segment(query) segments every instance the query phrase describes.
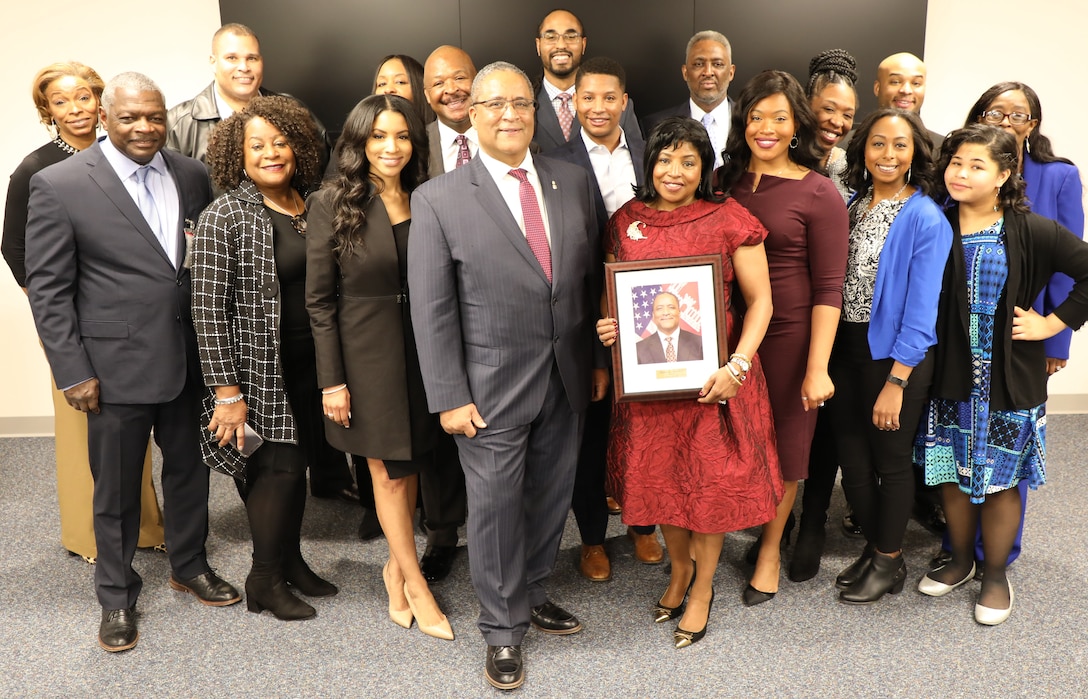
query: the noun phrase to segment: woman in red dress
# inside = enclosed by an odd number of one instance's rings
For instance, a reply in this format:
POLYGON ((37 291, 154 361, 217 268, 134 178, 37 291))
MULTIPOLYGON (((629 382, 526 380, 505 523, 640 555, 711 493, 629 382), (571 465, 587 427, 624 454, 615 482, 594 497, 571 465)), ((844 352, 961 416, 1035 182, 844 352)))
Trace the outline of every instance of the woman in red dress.
POLYGON ((822 174, 824 153, 817 144, 817 121, 799 83, 783 71, 765 71, 752 78, 739 95, 726 148, 728 161, 719 171, 719 182, 767 228, 766 245, 774 312, 761 349, 762 360, 773 369, 766 373, 776 433, 790 436, 776 443, 786 491, 775 518, 763 527, 755 571, 743 595, 748 607, 772 599, 779 588, 780 546, 796 496, 798 481, 807 478, 810 450, 818 409, 835 393, 827 365, 839 320, 847 255, 849 227, 845 204, 832 182, 822 174))
MULTIPOLYGON (((729 362, 709 376, 697 401, 667 400, 621 403, 614 408, 608 464, 609 489, 622 505, 624 522, 629 525, 661 525, 672 567, 670 584, 654 608, 655 623, 681 617, 673 636, 677 649, 699 641, 705 633, 713 598, 713 578, 726 532, 757 525, 773 517, 782 492, 765 379, 756 353, 771 317, 771 296, 763 240, 767 232, 760 223, 733 200, 713 191, 713 150, 704 128, 692 119, 677 117, 662 121, 648 137, 644 184, 635 197, 614 214, 607 228, 607 261, 643 260, 711 254, 722 256, 728 345, 735 350, 729 362), (735 279, 747 310, 743 317, 729 297, 735 279)), ((597 323, 599 338, 606 347, 617 340, 617 319, 604 317, 597 323)))

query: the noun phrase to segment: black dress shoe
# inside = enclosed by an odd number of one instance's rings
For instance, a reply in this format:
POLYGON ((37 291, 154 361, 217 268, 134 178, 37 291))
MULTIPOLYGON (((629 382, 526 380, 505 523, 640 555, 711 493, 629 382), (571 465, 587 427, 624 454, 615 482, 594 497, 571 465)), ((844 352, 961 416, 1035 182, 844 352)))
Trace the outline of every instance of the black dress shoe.
POLYGON ((494 646, 488 645, 486 654, 485 671, 485 677, 489 683, 497 689, 506 690, 512 690, 521 686, 524 681, 524 669, 520 645, 510 646, 494 646))
POLYGON ((134 609, 107 610, 103 609, 98 640, 101 647, 108 652, 119 652, 133 648, 137 644, 138 634, 134 609))
POLYGON ((862 538, 864 533, 861 527, 857 522, 852 511, 843 517, 842 522, 842 530, 847 537, 854 538, 862 538))
POLYGON ((213 572, 210 571, 180 582, 171 574, 169 582, 171 589, 192 594, 203 604, 210 606, 226 606, 234 604, 241 600, 241 596, 236 589, 213 572))
POLYGON ((952 558, 952 553, 942 548, 938 552, 929 562, 929 570, 933 571, 951 562, 952 558))
POLYGON ((933 533, 941 535, 947 530, 947 523, 943 509, 940 504, 921 501, 916 501, 914 515, 918 522, 925 528, 933 533))
POLYGON ((745 589, 742 596, 743 602, 745 606, 750 607, 769 601, 775 597, 776 592, 767 592, 761 591, 748 584, 745 589))
POLYGON ((574 615, 555 604, 549 601, 531 609, 531 623, 545 633, 563 635, 576 633, 582 629, 581 623, 574 615))
POLYGON ((907 573, 904 557, 901 555, 893 557, 879 552, 875 552, 870 564, 861 577, 856 583, 840 593, 840 601, 847 604, 862 605, 875 603, 886 594, 899 594, 904 586, 907 573))
POLYGON ((788 578, 794 582, 803 582, 814 578, 820 570, 821 560, 826 540, 826 531, 822 523, 818 526, 802 526, 797 539, 793 557, 788 570, 788 578))
POLYGON ((708 606, 708 618, 702 629, 698 631, 688 631, 681 628, 678 624, 674 632, 674 647, 678 649, 690 646, 699 641, 705 636, 708 627, 710 611, 711 611, 714 599, 714 591, 712 588, 712 594, 708 606))
POLYGON ((445 579, 450 573, 457 550, 456 546, 435 546, 428 546, 420 561, 420 567, 425 580, 430 583, 438 582, 445 579))
POLYGON ((867 545, 858 559, 853 563, 837 575, 835 584, 838 589, 846 589, 857 583, 861 578, 869 567, 874 554, 874 549, 867 545))

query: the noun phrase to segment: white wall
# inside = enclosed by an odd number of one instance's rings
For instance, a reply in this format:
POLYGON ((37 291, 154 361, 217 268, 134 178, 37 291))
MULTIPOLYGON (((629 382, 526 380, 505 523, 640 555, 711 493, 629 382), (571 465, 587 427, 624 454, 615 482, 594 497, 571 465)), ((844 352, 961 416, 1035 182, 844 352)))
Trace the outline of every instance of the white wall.
MULTIPOLYGON (((219 0, 192 0, 182 3, 167 3, 134 11, 132 4, 111 0, 96 3, 68 0, 45 2, 10 2, 4 10, 4 41, 0 41, 0 91, 10 97, 0 135, 0 194, 6 194, 7 177, 25 156, 50 138, 39 123, 30 95, 30 83, 37 70, 58 60, 77 60, 92 67, 106 80, 122 71, 135 70, 149 75, 163 88, 168 106, 193 96, 212 79, 208 60, 211 36, 220 25, 219 0)), ((39 346, 26 299, 5 266, 0 271, 0 434, 52 432, 52 416, 48 368, 39 346)))
MULTIPOLYGON (((50 3, 10 3, 5 12, 6 32, 18 31, 18 39, 0 42, 0 89, 12 98, 0 137, 0 172, 9 174, 26 154, 48 139, 29 98, 29 82, 38 68, 57 60, 76 59, 94 67, 106 79, 125 70, 140 70, 155 79, 165 91, 168 105, 189 98, 211 80, 207 59, 211 35, 220 24, 218 0, 171 3, 152 13, 132 12, 129 5, 113 0, 93 4, 56 0, 50 3)), ((928 127, 945 132, 962 124, 967 109, 987 87, 1001 80, 1022 80, 1038 91, 1046 112, 1045 133, 1054 141, 1056 152, 1072 159, 1088 173, 1088 143, 1083 135, 1083 116, 1088 110, 1088 98, 1080 82, 1085 63, 1082 51, 1084 17, 1078 0, 1040 0, 1025 11, 1023 0, 990 0, 983 4, 961 0, 930 0, 928 14, 925 58, 930 72, 924 114, 928 127)), ((48 391, 49 373, 37 341, 26 300, 5 268, 0 274, 0 435, 50 431, 52 409, 48 391)), ((1074 409, 1088 412, 1088 332, 1075 335, 1071 365, 1051 381, 1051 410, 1074 409)), ((863 72, 863 84, 873 78, 863 72)))
MULTIPOLYGON (((1088 96, 1081 82, 1086 65, 1084 48, 1086 15, 1083 0, 1041 0, 1026 5, 1022 0, 987 0, 984 4, 967 0, 929 0, 925 53, 928 75, 926 98, 922 114, 928 127, 943 133, 962 126, 971 105, 987 88, 1000 81, 1015 80, 1029 84, 1039 95, 1044 114, 1043 133, 1053 141, 1055 153, 1068 158, 1079 166, 1083 181, 1088 175, 1088 142, 1084 134, 1084 115, 1088 109, 1088 96)), ((1069 366, 1049 381, 1050 412, 1072 411, 1088 413, 1088 327, 1074 335, 1069 366)))

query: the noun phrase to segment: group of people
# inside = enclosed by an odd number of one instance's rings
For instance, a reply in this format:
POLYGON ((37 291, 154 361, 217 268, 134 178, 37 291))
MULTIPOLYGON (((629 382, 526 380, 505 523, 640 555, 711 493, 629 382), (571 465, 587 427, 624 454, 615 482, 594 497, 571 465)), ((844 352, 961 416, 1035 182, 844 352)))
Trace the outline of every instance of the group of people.
MULTIPOLYGON (((390 554, 382 572, 392 622, 452 641, 455 633, 428 586, 448 573, 466 511, 470 574, 479 600, 487 682, 503 690, 525 680, 521 644, 530 626, 551 634, 577 633, 582 622, 550 598, 545 587, 571 507, 583 542, 578 568, 589 581, 609 580, 606 495, 616 499, 640 562, 661 563, 660 527, 671 566, 668 586, 652 606, 653 622, 676 621, 673 644, 682 649, 705 637, 715 596, 714 577, 726 532, 763 527, 748 557, 754 569, 740 597, 748 607, 774 599, 802 480, 801 526, 788 577, 805 581, 818 573, 836 470, 865 545, 858 560, 836 577, 845 604, 871 604, 906 585, 903 538, 914 501, 916 472, 940 490, 948 531, 943 551, 917 586, 926 595, 944 596, 984 570, 974 618, 993 625, 1008 618, 1015 599, 1005 571, 1018 552, 1026 489, 1045 482, 1045 380, 1068 360, 1069 332, 1088 319, 1088 265, 1079 174, 1042 136, 1039 97, 1022 83, 1000 83, 983 94, 961 128, 941 139, 922 125, 925 65, 908 53, 881 62, 874 88, 880 106, 855 128, 857 65, 847 51, 829 50, 813 58, 806 85, 782 70, 760 72, 731 100, 732 50, 722 33, 702 30, 689 40, 682 71, 691 99, 638 123, 621 65, 605 57, 584 58, 588 40, 577 16, 557 9, 538 26, 539 85, 510 62, 477 67, 460 47, 440 46, 422 63, 401 54, 382 59, 370 94, 352 109, 331 154, 324 127, 298 99, 265 91, 258 37, 246 26, 228 23, 213 37, 214 82, 197 97, 168 110, 161 90, 141 73, 123 73, 106 83, 80 63, 53 64, 34 78, 34 104, 56 138, 26 158, 9 186, 2 251, 29 300, 56 385, 58 424, 58 485, 73 510, 89 511, 93 476, 93 548, 64 547, 96 559, 95 584, 102 610, 98 642, 108 652, 137 645, 135 547, 164 543, 148 466, 149 436, 160 446, 171 586, 215 607, 237 603, 243 595, 212 571, 205 556, 209 467, 234 477, 250 522, 254 562, 244 585, 248 609, 294 620, 316 614, 304 597, 336 595, 338 587, 309 568, 300 549, 307 476, 327 454, 349 454, 368 490, 390 554), (604 301, 605 264, 706 255, 721 257, 727 350, 694 399, 612 401, 609 346, 628 341, 604 301), (429 543, 420 560, 412 526, 419 494, 429 543), (84 440, 83 464, 66 450, 84 440)), ((688 299, 662 292, 653 301, 658 344, 638 360, 649 364, 703 360, 672 348, 688 299)))

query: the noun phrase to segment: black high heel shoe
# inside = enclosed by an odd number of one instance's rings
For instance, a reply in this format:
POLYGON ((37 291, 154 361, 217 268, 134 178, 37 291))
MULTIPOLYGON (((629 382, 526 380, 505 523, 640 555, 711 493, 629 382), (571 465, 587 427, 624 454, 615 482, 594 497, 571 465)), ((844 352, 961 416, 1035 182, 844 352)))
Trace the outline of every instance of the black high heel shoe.
POLYGON ((759 590, 748 584, 745 589, 742 596, 744 605, 750 607, 769 601, 775 597, 776 592, 764 592, 759 590))
POLYGON ((659 599, 653 609, 654 619, 654 623, 662 623, 678 617, 682 615, 685 608, 685 600, 694 582, 696 575, 696 566, 695 561, 692 562, 693 568, 691 578, 683 599, 680 604, 675 607, 670 607, 663 605, 659 599))
POLYGON ((794 549, 794 553, 788 571, 788 578, 794 582, 803 582, 814 578, 820 570, 822 554, 826 543, 826 514, 817 526, 803 517, 794 549))
POLYGON ((701 630, 697 631, 688 631, 681 628, 678 624, 674 632, 674 646, 678 649, 693 645, 705 637, 708 625, 714 599, 714 591, 712 588, 712 594, 708 606, 707 621, 701 630))
MULTIPOLYGON (((782 538, 780 542, 780 549, 784 549, 789 545, 789 541, 796 524, 794 513, 791 511, 785 523, 782 538)), ((746 552, 745 559, 749 565, 754 565, 757 563, 759 551, 762 544, 762 532, 746 552)))

